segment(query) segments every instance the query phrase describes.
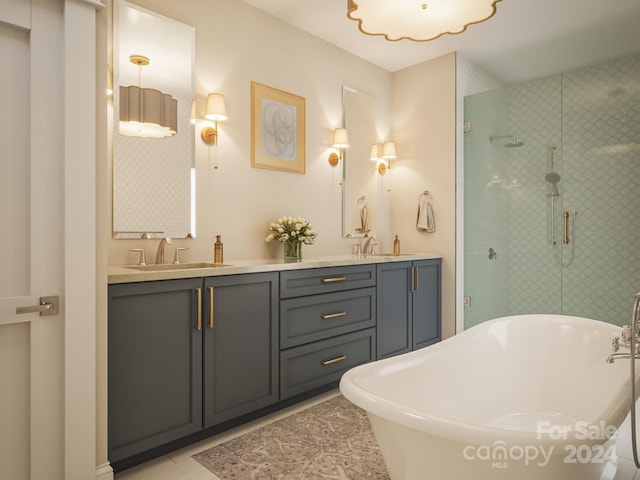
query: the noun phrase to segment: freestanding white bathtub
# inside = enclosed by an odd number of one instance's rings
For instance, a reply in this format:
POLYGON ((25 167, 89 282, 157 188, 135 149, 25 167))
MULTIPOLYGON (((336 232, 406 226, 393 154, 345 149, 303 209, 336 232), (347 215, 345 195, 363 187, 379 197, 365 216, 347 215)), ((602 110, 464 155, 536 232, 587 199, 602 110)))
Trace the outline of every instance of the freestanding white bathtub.
POLYGON ((582 480, 599 479, 610 458, 615 458, 615 437, 617 429, 627 414, 630 402, 629 359, 607 364, 613 335, 620 333, 620 327, 584 318, 555 315, 520 315, 491 320, 435 345, 410 353, 356 367, 344 374, 339 389, 347 399, 366 410, 392 480, 456 480, 479 479, 582 480))

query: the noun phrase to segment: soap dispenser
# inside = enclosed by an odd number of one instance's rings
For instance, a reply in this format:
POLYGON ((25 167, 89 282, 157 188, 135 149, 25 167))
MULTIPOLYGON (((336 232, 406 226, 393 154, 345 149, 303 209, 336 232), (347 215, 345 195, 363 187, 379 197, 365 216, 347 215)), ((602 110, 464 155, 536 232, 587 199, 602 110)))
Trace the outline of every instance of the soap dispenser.
POLYGON ((393 251, 394 255, 399 255, 400 253, 400 242, 397 234, 395 237, 393 244, 393 251))
POLYGON ((223 264, 223 245, 221 241, 221 235, 216 235, 216 241, 214 245, 214 264, 220 265, 223 264))

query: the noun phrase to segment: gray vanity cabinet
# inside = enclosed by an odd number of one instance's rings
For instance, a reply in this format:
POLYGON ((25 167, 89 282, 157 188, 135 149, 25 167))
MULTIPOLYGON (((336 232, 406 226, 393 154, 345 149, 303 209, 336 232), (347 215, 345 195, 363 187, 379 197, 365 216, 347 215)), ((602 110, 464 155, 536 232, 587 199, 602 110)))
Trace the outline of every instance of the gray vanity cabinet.
POLYGON ((441 259, 407 262, 394 262, 377 264, 377 345, 378 359, 390 357, 424 347, 440 340, 440 293, 441 259))
POLYGON ((440 259, 325 267, 113 284, 109 285, 108 366, 109 461, 117 470, 150 458, 168 447, 228 426, 248 414, 253 414, 266 407, 336 385, 344 372, 358 365, 425 346, 440 340, 440 259))
POLYGON ((109 290, 108 365, 108 378, 109 458, 112 463, 193 433, 202 429, 202 333, 197 330, 197 289, 202 286, 202 278, 110 285, 109 290))
POLYGON ((209 427, 278 402, 278 272, 225 276, 204 278, 204 303, 203 324, 204 346, 204 426, 209 427))

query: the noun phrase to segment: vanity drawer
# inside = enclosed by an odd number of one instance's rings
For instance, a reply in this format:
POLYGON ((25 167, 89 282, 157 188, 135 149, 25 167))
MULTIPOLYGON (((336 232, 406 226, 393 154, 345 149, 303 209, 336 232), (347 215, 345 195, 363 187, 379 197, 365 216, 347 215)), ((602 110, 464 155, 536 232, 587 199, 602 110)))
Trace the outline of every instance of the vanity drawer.
POLYGON ((372 361, 376 358, 375 348, 376 344, 374 328, 363 330, 281 351, 280 355, 281 383, 280 390, 282 399, 320 387, 339 380, 344 372, 358 365, 372 361))
POLYGON ((326 294, 287 299, 280 302, 280 348, 283 349, 375 326, 376 304, 375 298, 376 292, 374 287, 326 294))
POLYGON ((280 298, 287 298, 299 296, 319 294, 351 289, 375 286, 376 265, 354 265, 356 266, 334 267, 288 271, 280 272, 280 298))

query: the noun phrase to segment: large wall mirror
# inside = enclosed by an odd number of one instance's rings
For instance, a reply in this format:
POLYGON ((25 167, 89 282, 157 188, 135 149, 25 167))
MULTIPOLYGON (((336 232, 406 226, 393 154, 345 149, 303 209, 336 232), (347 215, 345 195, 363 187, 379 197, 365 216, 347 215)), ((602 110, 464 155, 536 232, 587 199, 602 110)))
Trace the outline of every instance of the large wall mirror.
POLYGON ((195 183, 194 128, 190 123, 192 101, 195 95, 195 28, 121 0, 115 0, 114 5, 113 54, 114 116, 113 147, 113 238, 167 237, 183 238, 195 235, 195 183), (119 134, 120 106, 120 86, 137 86, 144 89, 155 89, 177 100, 176 134, 163 138, 144 138, 119 134), (131 62, 131 55, 143 56, 149 59, 149 65, 139 66, 131 62))
POLYGON ((363 236, 367 234, 372 235, 375 230, 376 212, 377 205, 376 162, 371 160, 371 148, 376 142, 375 120, 376 116, 376 98, 370 95, 347 86, 343 86, 343 104, 344 124, 349 136, 349 148, 345 150, 344 155, 343 203, 342 208, 342 236, 363 236))

